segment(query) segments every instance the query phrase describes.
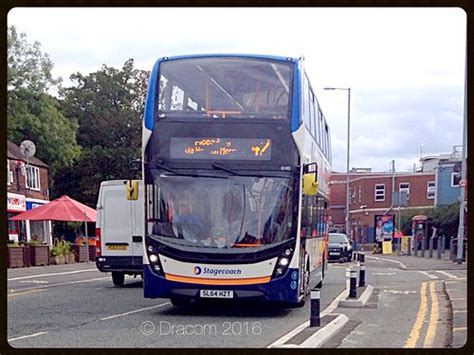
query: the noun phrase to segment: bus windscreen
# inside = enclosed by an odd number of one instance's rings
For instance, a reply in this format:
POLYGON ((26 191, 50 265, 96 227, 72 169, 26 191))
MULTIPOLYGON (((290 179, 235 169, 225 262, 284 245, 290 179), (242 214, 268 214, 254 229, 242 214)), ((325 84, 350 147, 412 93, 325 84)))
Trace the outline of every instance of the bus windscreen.
POLYGON ((217 58, 211 57, 174 60, 161 63, 159 84, 158 111, 159 115, 178 115, 182 117, 194 117, 198 115, 226 118, 250 118, 288 119, 290 110, 293 67, 291 63, 261 59, 247 58, 217 58))

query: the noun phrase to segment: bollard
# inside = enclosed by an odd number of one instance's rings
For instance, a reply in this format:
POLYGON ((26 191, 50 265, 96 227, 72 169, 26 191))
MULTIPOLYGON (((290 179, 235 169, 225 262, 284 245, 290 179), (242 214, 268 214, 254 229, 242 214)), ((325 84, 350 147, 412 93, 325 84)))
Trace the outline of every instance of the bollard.
POLYGON ((442 247, 441 252, 443 255, 445 251, 446 241, 445 235, 443 235, 442 238, 442 247))
POLYGON ((350 273, 350 283, 349 298, 356 298, 357 294, 356 286, 357 282, 357 273, 355 270, 351 270, 350 273))
POLYGON ((361 252, 359 256, 359 261, 363 263, 365 262, 365 252, 361 252))
POLYGON ((412 238, 408 237, 407 244, 407 256, 411 256, 411 250, 412 238))
POLYGON ((433 256, 433 237, 429 238, 429 258, 432 258, 433 256))
POLYGON ((425 255, 426 245, 426 239, 425 235, 422 239, 421 244, 421 256, 423 259, 425 255))
POLYGON ((437 245, 437 258, 439 259, 441 258, 442 248, 442 237, 440 236, 438 236, 437 245))
POLYGON ((454 236, 451 236, 450 239, 450 260, 454 260, 454 236))
POLYGON ((414 239, 414 256, 417 257, 418 255, 418 251, 419 241, 415 236, 414 239))
POLYGON ((359 287, 364 287, 365 285, 365 267, 364 263, 361 263, 359 271, 359 287))
POLYGON ((320 288, 316 288, 312 290, 311 291, 311 308, 310 323, 310 327, 319 327, 320 325, 320 288))

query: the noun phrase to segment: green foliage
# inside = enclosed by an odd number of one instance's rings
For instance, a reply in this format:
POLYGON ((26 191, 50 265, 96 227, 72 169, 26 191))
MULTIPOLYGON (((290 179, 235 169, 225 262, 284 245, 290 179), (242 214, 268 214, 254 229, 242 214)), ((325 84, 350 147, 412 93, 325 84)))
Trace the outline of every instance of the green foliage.
POLYGON ((8 62, 7 77, 7 90, 9 94, 20 89, 26 89, 35 94, 39 94, 47 91, 47 90, 56 86, 61 82, 61 78, 53 78, 51 72, 53 65, 48 54, 42 52, 40 43, 36 41, 32 44, 28 43, 25 32, 18 34, 15 26, 9 26, 7 36, 7 58, 8 62))
POLYGON ((431 228, 433 227, 437 228, 437 235, 456 236, 459 224, 459 203, 455 203, 447 206, 438 207, 433 209, 419 210, 409 210, 402 213, 401 218, 401 229, 404 235, 411 235, 411 220, 414 215, 426 215, 428 219, 429 234, 431 237, 431 228))
POLYGON ((7 48, 8 53, 7 104, 7 125, 8 139, 17 144, 26 139, 32 140, 38 148, 36 156, 48 164, 51 178, 56 171, 64 166, 70 166, 80 153, 80 149, 76 141, 77 122, 68 119, 59 111, 59 100, 46 93, 51 89, 57 88, 61 78, 53 79, 51 72, 53 65, 48 55, 41 52, 40 43, 28 44, 25 34, 18 34, 14 26, 9 26, 7 48))
POLYGON ((459 203, 454 203, 447 206, 439 207, 430 211, 428 214, 428 218, 432 221, 431 225, 437 228, 437 235, 455 236, 457 235, 459 224, 459 203))
POLYGON ((71 254, 71 245, 70 243, 66 241, 61 241, 63 242, 58 242, 54 244, 52 248, 50 250, 50 254, 53 256, 65 256, 71 254))
POLYGON ((129 174, 128 163, 141 155, 141 127, 147 86, 148 72, 138 70, 133 68, 133 59, 126 61, 121 69, 117 69, 103 65, 101 70, 85 76, 79 73, 70 76, 76 86, 60 91, 65 98, 62 107, 63 114, 79 123, 77 140, 83 149, 80 158, 76 160, 74 166, 63 169, 57 174, 53 194, 57 196, 65 193, 91 206, 95 205, 100 184, 103 180, 127 178, 129 174))
POLYGON ((16 242, 11 242, 7 243, 7 246, 10 247, 22 247, 16 242))

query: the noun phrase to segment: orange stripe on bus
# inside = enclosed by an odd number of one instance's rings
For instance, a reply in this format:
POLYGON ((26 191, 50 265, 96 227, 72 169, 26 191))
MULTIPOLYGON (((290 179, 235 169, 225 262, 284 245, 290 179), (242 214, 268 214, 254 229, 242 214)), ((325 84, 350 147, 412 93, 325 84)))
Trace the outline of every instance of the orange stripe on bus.
POLYGON ((211 285, 248 285, 252 284, 269 283, 271 276, 263 277, 250 278, 234 279, 219 279, 201 278, 182 276, 175 275, 169 274, 165 274, 166 280, 173 281, 188 283, 200 284, 211 285))

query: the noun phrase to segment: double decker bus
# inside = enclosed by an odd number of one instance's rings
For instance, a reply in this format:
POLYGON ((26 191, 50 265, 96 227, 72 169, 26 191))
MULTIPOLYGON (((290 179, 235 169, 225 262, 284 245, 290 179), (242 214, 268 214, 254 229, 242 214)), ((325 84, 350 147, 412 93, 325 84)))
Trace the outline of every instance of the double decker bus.
POLYGON ((145 187, 144 294, 145 298, 169 298, 174 305, 185 305, 193 299, 226 298, 238 300, 252 298, 283 303, 289 306, 302 306, 310 288, 310 273, 314 283, 322 283, 327 266, 327 218, 330 165, 330 139, 329 128, 303 68, 303 59, 252 55, 195 55, 161 58, 155 64, 150 76, 144 115, 142 170, 145 187))

